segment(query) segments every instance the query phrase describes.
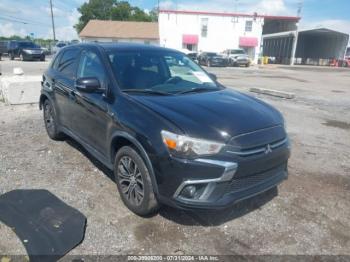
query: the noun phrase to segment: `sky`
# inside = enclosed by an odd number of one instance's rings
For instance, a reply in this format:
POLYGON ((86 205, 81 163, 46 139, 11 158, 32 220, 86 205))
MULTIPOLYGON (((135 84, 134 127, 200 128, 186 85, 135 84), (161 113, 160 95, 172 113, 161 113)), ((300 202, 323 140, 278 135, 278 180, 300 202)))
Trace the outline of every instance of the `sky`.
MULTIPOLYGON (((288 15, 297 16, 298 3, 303 2, 302 17, 300 24, 300 29, 306 29, 318 27, 325 27, 350 34, 350 0, 209 0, 160 0, 160 8, 167 9, 230 12, 267 14, 272 15, 288 15)), ((32 34, 36 37, 49 38, 53 38, 49 5, 49 0, 0 0, 0 36, 10 36, 15 35, 25 36, 32 34)), ((89 0, 53 0, 56 31, 56 38, 60 40, 68 40, 77 39, 78 37, 73 25, 77 23, 80 13, 76 10, 79 6, 89 0)), ((152 9, 158 5, 158 0, 130 0, 129 2, 147 11, 152 9)))

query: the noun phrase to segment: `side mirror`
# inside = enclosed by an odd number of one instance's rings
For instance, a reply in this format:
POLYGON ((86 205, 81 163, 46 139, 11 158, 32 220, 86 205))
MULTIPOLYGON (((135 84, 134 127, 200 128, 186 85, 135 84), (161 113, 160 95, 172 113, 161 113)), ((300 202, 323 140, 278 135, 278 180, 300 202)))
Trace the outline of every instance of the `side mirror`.
POLYGON ((79 91, 89 93, 99 92, 103 92, 104 90, 101 86, 100 81, 95 77, 84 77, 82 78, 78 78, 75 83, 75 86, 79 91))
POLYGON ((215 74, 211 73, 209 73, 209 77, 214 81, 217 81, 217 76, 215 74))

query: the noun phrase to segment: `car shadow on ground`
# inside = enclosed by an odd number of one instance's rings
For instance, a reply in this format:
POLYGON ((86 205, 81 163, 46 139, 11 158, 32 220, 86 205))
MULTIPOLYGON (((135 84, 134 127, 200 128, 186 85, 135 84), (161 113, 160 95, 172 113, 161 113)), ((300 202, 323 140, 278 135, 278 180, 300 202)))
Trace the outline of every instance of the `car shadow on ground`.
MULTIPOLYGON (((236 219, 256 210, 260 208, 278 195, 278 190, 276 186, 274 188, 248 199, 239 202, 226 209, 220 210, 181 210, 167 206, 162 206, 158 213, 148 216, 148 218, 158 215, 158 214, 166 219, 182 225, 203 226, 218 226, 232 220, 236 219)), ((68 137, 65 140, 66 143, 82 153, 85 157, 89 159, 93 165, 101 171, 110 179, 114 182, 114 173, 105 166, 87 151, 84 147, 74 140, 68 137)))
POLYGON ((248 199, 239 202, 226 209, 220 210, 180 210, 170 207, 165 206, 158 212, 161 216, 176 223, 183 225, 200 226, 218 226, 223 224, 229 221, 236 219, 256 210, 261 208, 264 205, 269 202, 278 195, 278 189, 279 188, 275 187, 265 192, 248 199))
POLYGON ((114 175, 112 171, 110 170, 92 155, 81 145, 70 137, 67 137, 65 140, 66 143, 74 148, 84 155, 85 157, 89 159, 92 164, 98 169, 103 172, 106 176, 114 182, 114 175))

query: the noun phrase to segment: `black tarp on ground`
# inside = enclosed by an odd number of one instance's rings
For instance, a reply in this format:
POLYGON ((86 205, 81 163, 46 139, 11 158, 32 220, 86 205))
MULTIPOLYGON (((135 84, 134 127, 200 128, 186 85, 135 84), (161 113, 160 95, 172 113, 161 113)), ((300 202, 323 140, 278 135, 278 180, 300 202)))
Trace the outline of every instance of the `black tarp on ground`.
POLYGON ((86 217, 77 210, 67 205, 47 190, 15 190, 0 196, 0 221, 12 229, 21 240, 27 251, 30 261, 56 261, 82 242, 85 233, 86 217))

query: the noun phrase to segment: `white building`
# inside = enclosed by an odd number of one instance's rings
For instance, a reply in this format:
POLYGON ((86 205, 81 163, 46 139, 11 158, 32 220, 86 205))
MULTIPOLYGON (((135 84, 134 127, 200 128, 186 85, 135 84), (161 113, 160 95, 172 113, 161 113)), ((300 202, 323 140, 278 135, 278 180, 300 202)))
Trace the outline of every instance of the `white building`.
POLYGON ((296 24, 299 20, 299 17, 277 16, 270 16, 254 14, 221 13, 213 12, 182 11, 176 10, 160 10, 159 13, 158 23, 150 22, 103 21, 101 20, 90 20, 79 35, 82 41, 111 42, 133 42, 158 45, 179 50, 186 49, 198 52, 204 51, 211 52, 221 52, 227 49, 235 49, 240 48, 245 49, 247 53, 256 64, 261 51, 262 35, 296 30, 296 24))
MULTIPOLYGON (((199 52, 206 51, 217 52, 221 52, 227 49, 233 49, 240 48, 245 49, 248 54, 256 64, 260 53, 260 48, 264 25, 266 19, 273 23, 274 31, 283 30, 284 21, 289 20, 295 23, 299 20, 295 17, 264 16, 255 14, 242 14, 228 13, 206 12, 167 10, 160 10, 159 17, 159 40, 161 46, 177 49, 187 49, 199 52)), ((269 29, 271 29, 271 23, 269 23, 269 29)))

